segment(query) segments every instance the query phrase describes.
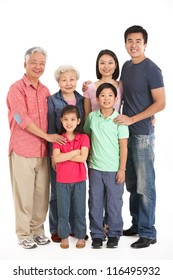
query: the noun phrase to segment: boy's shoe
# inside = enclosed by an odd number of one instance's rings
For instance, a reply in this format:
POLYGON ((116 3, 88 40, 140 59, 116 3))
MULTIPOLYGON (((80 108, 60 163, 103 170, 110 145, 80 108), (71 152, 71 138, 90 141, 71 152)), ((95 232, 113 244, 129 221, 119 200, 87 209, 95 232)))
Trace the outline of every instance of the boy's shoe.
POLYGON ((49 243, 50 243, 50 242, 49 238, 43 235, 39 235, 34 237, 34 241, 39 245, 45 245, 49 243))
POLYGON ((55 233, 51 235, 51 238, 53 242, 60 243, 61 242, 61 238, 58 236, 59 235, 55 233))
POLYGON ((19 241, 19 245, 20 245, 25 249, 32 249, 37 247, 37 246, 36 242, 32 239, 30 238, 26 238, 28 239, 20 240, 19 241))
POLYGON ((98 249, 102 247, 102 242, 104 241, 100 238, 96 238, 94 239, 93 240, 91 245, 94 249, 98 249))
POLYGON ((107 244, 107 248, 114 248, 118 246, 118 240, 119 242, 118 238, 114 237, 108 237, 108 240, 106 246, 107 244))

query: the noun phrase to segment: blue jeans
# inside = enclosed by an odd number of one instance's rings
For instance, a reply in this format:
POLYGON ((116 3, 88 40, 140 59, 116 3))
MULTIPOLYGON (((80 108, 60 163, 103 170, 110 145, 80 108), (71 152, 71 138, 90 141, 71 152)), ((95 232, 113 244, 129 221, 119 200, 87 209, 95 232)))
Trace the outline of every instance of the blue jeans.
POLYGON ((103 227, 104 215, 104 209, 105 209, 107 218, 106 222, 108 225, 109 229, 108 233, 108 237, 116 237, 119 239, 122 234, 123 225, 122 212, 123 200, 122 198, 124 190, 124 183, 120 184, 116 183, 116 172, 112 172, 100 171, 90 168, 89 169, 89 214, 91 235, 92 239, 96 238, 100 238, 104 240, 105 235, 103 227), (106 204, 105 202, 106 199, 106 204), (105 207, 106 205, 106 210, 105 207))
MULTIPOLYGON (((50 180, 51 184, 50 193, 49 212, 49 223, 50 233, 53 234, 58 234, 58 217, 57 202, 57 198, 56 181, 56 173, 54 169, 50 165, 50 180)), ((70 212, 70 219, 71 233, 74 233, 74 220, 73 211, 73 207, 71 207, 70 212)))
POLYGON ((156 230, 154 226, 155 222, 155 214, 156 198, 155 181, 154 158, 154 144, 155 138, 154 134, 150 135, 130 135, 128 143, 128 155, 126 169, 126 183, 127 191, 130 192, 130 213, 132 217, 132 224, 131 228, 134 232, 138 232, 140 237, 145 237, 153 239, 157 238, 156 237, 156 230))
POLYGON ((84 239, 86 235, 86 181, 82 181, 82 182, 68 184, 62 183, 56 183, 57 194, 57 198, 58 220, 58 235, 63 239, 68 238, 71 232, 70 230, 71 230, 69 223, 69 217, 70 213, 71 205, 73 206, 74 222, 74 232, 73 232, 76 238, 80 239, 84 239))

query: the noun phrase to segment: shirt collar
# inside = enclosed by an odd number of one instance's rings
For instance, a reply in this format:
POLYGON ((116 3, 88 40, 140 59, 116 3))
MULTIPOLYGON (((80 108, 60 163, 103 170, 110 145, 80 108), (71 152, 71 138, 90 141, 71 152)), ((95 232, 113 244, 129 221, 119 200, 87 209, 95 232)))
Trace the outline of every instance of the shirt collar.
POLYGON ((80 134, 78 133, 76 133, 74 139, 70 141, 67 137, 65 132, 64 134, 63 132, 62 136, 68 141, 66 142, 69 142, 77 140, 78 141, 80 137, 80 134))
MULTIPOLYGON (((27 74, 24 74, 22 80, 23 78, 23 80, 27 87, 28 86, 32 86, 32 82, 30 81, 26 75, 27 74)), ((39 86, 44 87, 42 83, 39 81, 38 82, 39 86)))
MULTIPOLYGON (((109 119, 113 120, 118 114, 118 113, 115 109, 114 112, 108 117, 105 119, 109 119)), ((97 111, 97 116, 99 117, 103 117, 104 118, 102 114, 101 113, 100 109, 98 110, 97 111)))

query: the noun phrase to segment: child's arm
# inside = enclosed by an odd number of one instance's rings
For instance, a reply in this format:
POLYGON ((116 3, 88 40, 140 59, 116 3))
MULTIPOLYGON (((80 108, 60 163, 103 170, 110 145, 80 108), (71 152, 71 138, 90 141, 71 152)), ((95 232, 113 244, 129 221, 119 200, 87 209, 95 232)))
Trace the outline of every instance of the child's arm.
POLYGON ((120 162, 119 169, 117 173, 116 179, 118 183, 123 183, 125 180, 125 172, 126 168, 127 154, 127 147, 128 139, 124 138, 125 139, 119 139, 120 151, 120 162))
POLYGON ((77 155, 72 158, 71 161, 78 162, 86 162, 87 158, 88 158, 89 148, 87 147, 82 147, 80 151, 80 155, 77 155))
POLYGON ((60 149, 56 149, 56 147, 53 151, 53 159, 56 165, 56 163, 64 162, 68 160, 70 160, 74 157, 80 155, 80 149, 78 149, 65 153, 61 153, 60 149))

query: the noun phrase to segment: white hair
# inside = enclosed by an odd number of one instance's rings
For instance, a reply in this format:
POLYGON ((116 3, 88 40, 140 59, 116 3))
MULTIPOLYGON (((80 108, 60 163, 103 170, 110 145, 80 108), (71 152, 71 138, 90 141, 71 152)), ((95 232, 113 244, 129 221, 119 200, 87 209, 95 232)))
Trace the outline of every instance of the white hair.
POLYGON ((71 65, 62 65, 57 69, 56 69, 54 73, 55 79, 58 83, 59 79, 59 78, 62 72, 63 73, 69 71, 74 71, 76 75, 77 80, 78 80, 80 76, 79 72, 76 68, 71 65))
POLYGON ((27 62, 30 56, 34 54, 35 52, 39 52, 43 54, 47 60, 47 54, 45 50, 43 48, 39 47, 33 47, 29 49, 28 49, 25 54, 24 57, 24 61, 27 62))

